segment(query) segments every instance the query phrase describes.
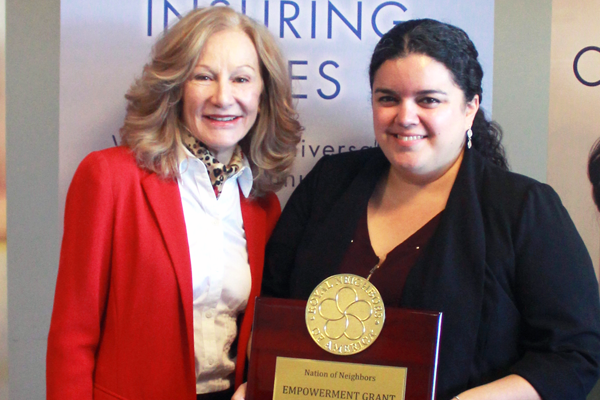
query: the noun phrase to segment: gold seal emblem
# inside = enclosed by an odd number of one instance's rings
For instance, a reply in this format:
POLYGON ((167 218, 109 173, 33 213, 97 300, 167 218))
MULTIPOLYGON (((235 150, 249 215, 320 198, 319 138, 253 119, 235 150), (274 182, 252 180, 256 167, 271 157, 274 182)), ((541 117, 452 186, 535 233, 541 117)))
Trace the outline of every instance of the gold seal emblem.
POLYGON ((312 292, 307 303, 305 317, 309 333, 318 346, 331 353, 339 355, 351 355, 361 352, 371 345, 378 337, 383 327, 385 316, 385 308, 379 292, 367 279, 351 274, 338 274, 330 277, 321 282, 312 292))

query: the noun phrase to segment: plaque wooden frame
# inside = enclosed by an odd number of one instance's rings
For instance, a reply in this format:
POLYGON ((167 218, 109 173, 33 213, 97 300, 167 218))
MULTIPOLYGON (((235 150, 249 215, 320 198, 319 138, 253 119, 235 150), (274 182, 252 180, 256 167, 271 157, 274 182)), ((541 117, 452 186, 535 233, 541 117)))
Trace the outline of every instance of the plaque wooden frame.
POLYGON ((387 307, 384 327, 379 337, 372 345, 362 352, 348 356, 332 354, 322 349, 313 341, 306 327, 305 316, 306 301, 258 297, 256 301, 246 397, 247 400, 271 400, 273 395, 276 360, 278 356, 284 357, 377 365, 407 367, 407 376, 405 400, 433 400, 435 396, 435 384, 442 316, 442 312, 427 312, 387 307))

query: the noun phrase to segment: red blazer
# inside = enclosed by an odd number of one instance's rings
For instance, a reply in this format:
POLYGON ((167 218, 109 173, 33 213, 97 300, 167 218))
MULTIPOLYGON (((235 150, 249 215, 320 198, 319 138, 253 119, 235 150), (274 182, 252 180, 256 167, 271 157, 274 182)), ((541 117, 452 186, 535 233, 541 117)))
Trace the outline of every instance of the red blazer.
MULTIPOLYGON (((177 182, 164 180, 138 167, 132 154, 125 148, 119 147, 92 153, 84 159, 75 174, 67 196, 64 231, 54 305, 48 340, 47 363, 47 399, 57 400, 114 399, 160 399, 195 400, 195 369, 192 314, 192 278, 187 237, 182 206, 177 182)), ((260 292, 265 244, 280 213, 279 203, 274 193, 259 199, 247 199, 242 196, 241 205, 252 277, 252 288, 247 308, 240 327, 236 376, 236 386, 242 382, 247 345, 252 323, 255 296, 260 292)))

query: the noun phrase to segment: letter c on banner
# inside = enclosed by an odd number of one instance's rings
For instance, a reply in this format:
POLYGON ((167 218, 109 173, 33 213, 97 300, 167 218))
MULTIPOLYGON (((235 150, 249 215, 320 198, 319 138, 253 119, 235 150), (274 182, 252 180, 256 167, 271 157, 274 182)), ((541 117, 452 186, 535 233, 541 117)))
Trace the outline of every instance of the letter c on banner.
POLYGON ((579 73, 578 68, 578 64, 580 57, 584 54, 589 51, 595 51, 600 53, 600 47, 592 46, 588 46, 579 51, 576 56, 574 60, 573 67, 574 73, 577 79, 583 84, 587 86, 594 87, 600 85, 600 80, 594 82, 590 82, 583 79, 579 73))

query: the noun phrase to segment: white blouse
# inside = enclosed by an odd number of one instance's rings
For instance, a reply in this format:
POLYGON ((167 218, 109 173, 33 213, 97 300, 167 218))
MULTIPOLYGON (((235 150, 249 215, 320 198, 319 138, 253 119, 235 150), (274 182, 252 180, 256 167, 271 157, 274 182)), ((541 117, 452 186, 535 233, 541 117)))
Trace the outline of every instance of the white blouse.
POLYGON ((187 157, 180 162, 180 177, 178 181, 185 221, 190 252, 193 283, 193 311, 196 390, 197 394, 225 390, 231 388, 236 358, 230 356, 230 348, 237 335, 237 317, 246 307, 251 287, 251 276, 240 204, 240 189, 247 198, 252 187, 252 174, 247 159, 243 159, 243 168, 225 182, 221 195, 218 200, 211 185, 205 165, 186 150, 187 157))

